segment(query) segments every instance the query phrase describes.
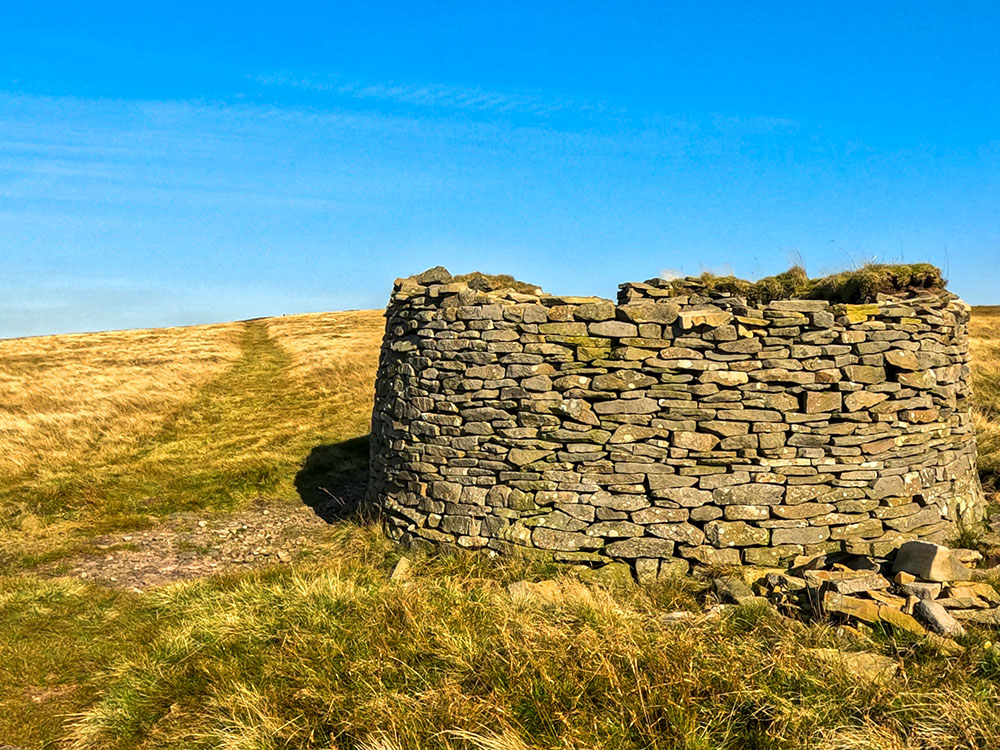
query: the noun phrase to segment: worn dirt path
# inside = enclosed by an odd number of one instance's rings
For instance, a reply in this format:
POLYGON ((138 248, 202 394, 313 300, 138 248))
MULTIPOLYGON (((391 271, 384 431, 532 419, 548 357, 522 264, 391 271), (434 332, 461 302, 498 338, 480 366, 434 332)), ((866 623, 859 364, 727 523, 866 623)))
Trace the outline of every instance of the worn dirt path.
POLYGON ((98 537, 93 540, 98 553, 60 560, 34 569, 32 574, 48 576, 70 576, 114 587, 138 591, 178 581, 215 574, 307 559, 332 535, 332 528, 310 508, 300 503, 269 501, 259 501, 242 510, 231 513, 179 513, 166 517, 154 526, 144 530, 98 537))

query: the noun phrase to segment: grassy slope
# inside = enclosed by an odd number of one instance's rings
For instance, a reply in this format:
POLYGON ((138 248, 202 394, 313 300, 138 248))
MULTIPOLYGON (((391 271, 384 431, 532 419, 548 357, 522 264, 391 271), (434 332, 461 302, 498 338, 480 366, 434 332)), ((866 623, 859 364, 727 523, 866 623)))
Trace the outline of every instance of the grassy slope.
POLYGON ((978 463, 984 484, 988 491, 1000 492, 1000 306, 975 308, 970 327, 970 339, 973 369, 973 385, 976 398, 975 422, 979 454, 978 463))
MULTIPOLYGON (((931 658, 924 646, 874 633, 859 638, 817 624, 794 631, 751 608, 692 627, 665 627, 656 618, 665 609, 694 606, 703 593, 689 580, 640 591, 628 586, 584 587, 546 565, 474 555, 417 557, 410 582, 391 583, 386 575, 401 554, 373 528, 344 522, 324 563, 182 583, 140 596, 66 579, 42 580, 25 573, 26 564, 87 548, 88 539, 105 528, 128 529, 179 509, 226 510, 262 493, 295 501, 293 475, 315 446, 353 439, 367 432, 370 386, 382 324, 378 313, 342 313, 257 321, 225 328, 220 341, 232 349, 222 363, 185 378, 179 366, 173 389, 154 377, 116 433, 112 409, 100 429, 116 438, 64 441, 55 460, 6 474, 0 485, 0 744, 89 748, 482 747, 591 747, 730 748, 763 747, 991 747, 1000 744, 1000 654, 973 635, 962 658, 931 658), (816 645, 875 651, 899 658, 907 678, 883 684, 867 684, 815 660, 806 649, 816 645), (565 593, 550 603, 514 601, 502 589, 505 581, 556 576, 565 593)), ((976 315, 977 386, 986 466, 1000 451, 987 437, 997 427, 1000 317, 976 315)), ((52 351, 14 367, 10 341, 0 370, 23 394, 55 357, 79 357, 58 366, 98 370, 102 359, 52 351)), ((148 332, 131 349, 163 346, 148 332)), ((184 352, 185 337, 174 330, 170 349, 184 352)), ((74 393, 66 392, 61 409, 72 415, 74 393)), ((21 437, 24 454, 44 449, 21 437)), ((85 385, 78 406, 93 401, 85 385)), ((15 345, 38 348, 40 339, 15 345)))

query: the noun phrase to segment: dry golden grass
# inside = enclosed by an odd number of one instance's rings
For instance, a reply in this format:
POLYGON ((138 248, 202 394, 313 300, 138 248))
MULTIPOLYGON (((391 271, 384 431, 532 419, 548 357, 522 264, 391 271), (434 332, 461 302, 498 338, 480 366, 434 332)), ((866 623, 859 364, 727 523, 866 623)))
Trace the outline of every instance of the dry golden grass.
POLYGON ((240 356, 240 323, 207 326, 111 332, 0 340, 0 480, 42 464, 50 465, 68 462, 94 452, 109 453, 132 445, 158 428, 164 418, 240 356))
POLYGON ((361 391, 369 398, 373 387, 379 349, 384 328, 384 316, 381 310, 365 310, 288 316, 266 320, 271 339, 293 358, 288 374, 302 383, 320 390, 324 397, 334 394, 340 397, 361 391))
MULTIPOLYGON (((676 608, 699 609, 705 586, 684 578, 656 587, 582 584, 544 563, 471 554, 415 555, 409 580, 395 583, 388 576, 402 552, 375 528, 341 523, 319 561, 169 586, 143 595, 108 590, 89 582, 24 575, 27 557, 58 553, 109 525, 117 528, 175 510, 231 508, 260 493, 298 503, 302 477, 361 469, 383 320, 379 311, 294 316, 195 329, 0 342, 5 438, 18 435, 19 474, 0 475, 0 563, 8 544, 8 570, 0 566, 0 746, 94 748, 358 748, 364 750, 521 750, 531 748, 776 748, 984 748, 1000 746, 1000 651, 977 632, 966 637, 964 655, 945 658, 921 644, 874 630, 864 637, 839 634, 825 624, 793 627, 757 606, 682 627, 663 626, 658 615, 676 608), (809 647, 873 651, 898 659, 904 674, 889 683, 860 680, 814 659, 809 647), (564 595, 547 601, 511 597, 505 583, 556 576, 564 595)), ((978 309, 972 322, 978 425, 984 467, 1000 461, 1000 378, 1000 308, 978 309)))
POLYGON ((978 464, 986 489, 1000 492, 1000 306, 974 308, 970 324, 970 347, 972 356, 973 386, 975 398, 974 421, 978 444, 978 464))
POLYGON ((232 509, 257 496, 298 501, 297 473, 307 463, 310 481, 325 482, 338 467, 356 472, 365 464, 375 371, 384 320, 378 311, 289 316, 194 329, 170 329, 1 342, 13 355, 3 361, 11 396, 7 422, 21 429, 9 439, 17 468, 0 475, 0 567, 69 554, 96 533, 139 527, 160 516, 181 510, 232 509), (42 415, 38 421, 29 415, 32 408, 42 415))

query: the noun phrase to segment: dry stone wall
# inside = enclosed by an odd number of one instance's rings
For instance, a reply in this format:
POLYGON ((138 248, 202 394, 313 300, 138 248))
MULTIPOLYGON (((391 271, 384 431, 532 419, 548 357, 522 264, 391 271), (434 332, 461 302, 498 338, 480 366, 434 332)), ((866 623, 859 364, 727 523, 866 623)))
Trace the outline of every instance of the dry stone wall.
POLYGON ((791 298, 753 307, 743 299, 691 288, 687 293, 658 280, 620 285, 619 301, 473 289, 438 269, 396 282, 388 310, 372 421, 369 502, 381 512, 390 535, 405 543, 423 541, 508 552, 520 547, 547 551, 560 561, 625 560, 645 579, 698 564, 771 564, 799 554, 839 549, 881 555, 912 537, 940 541, 953 534, 955 521, 981 516, 983 501, 974 463, 975 447, 969 410, 968 307, 948 291, 857 306, 791 298))

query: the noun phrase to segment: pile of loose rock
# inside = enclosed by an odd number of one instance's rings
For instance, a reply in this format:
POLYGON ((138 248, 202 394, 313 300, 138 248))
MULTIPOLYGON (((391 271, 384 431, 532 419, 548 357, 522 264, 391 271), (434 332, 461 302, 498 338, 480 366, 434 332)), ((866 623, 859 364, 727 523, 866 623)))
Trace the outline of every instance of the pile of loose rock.
MULTIPOLYGON (((925 541, 912 541, 904 544, 892 555, 882 558, 844 553, 835 553, 796 558, 788 572, 767 572, 756 583, 762 599, 771 602, 784 614, 794 616, 827 617, 872 625, 879 623, 918 635, 936 636, 942 645, 955 647, 945 639, 965 634, 964 622, 1000 628, 1000 594, 986 579, 998 569, 978 570, 969 566, 981 559, 980 553, 971 550, 953 549, 925 541)), ((715 591, 721 599, 741 603, 754 596, 753 591, 738 579, 724 577, 715 580, 715 591)))

